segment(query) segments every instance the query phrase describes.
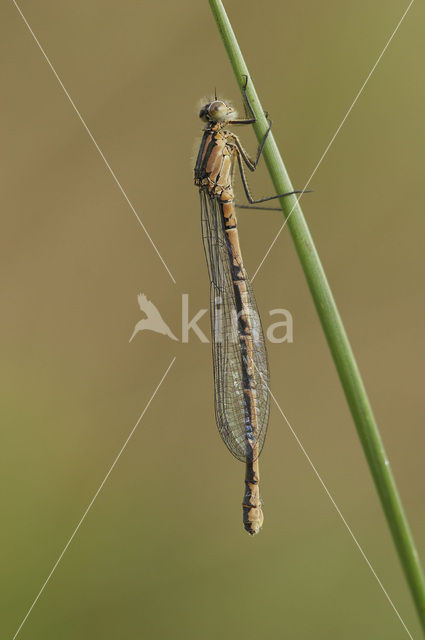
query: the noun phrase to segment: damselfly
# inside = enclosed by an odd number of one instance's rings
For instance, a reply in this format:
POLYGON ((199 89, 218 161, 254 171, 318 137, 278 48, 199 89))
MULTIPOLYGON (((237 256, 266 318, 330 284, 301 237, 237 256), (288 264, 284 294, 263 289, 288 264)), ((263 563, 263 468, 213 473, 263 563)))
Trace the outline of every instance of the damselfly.
POLYGON ((271 126, 271 120, 254 160, 250 158, 236 135, 225 129, 226 125, 252 124, 257 121, 246 91, 248 77, 246 77, 243 94, 250 117, 236 119, 233 108, 217 98, 203 107, 199 115, 206 124, 195 167, 195 184, 200 188, 202 235, 211 284, 210 305, 212 334, 216 421, 221 436, 231 453, 246 464, 245 491, 242 504, 244 528, 252 535, 258 533, 263 523, 262 501, 259 490, 259 457, 265 440, 269 415, 269 369, 264 337, 252 287, 243 264, 238 234, 232 180, 237 162, 246 196, 250 205, 301 192, 297 191, 256 200, 252 198, 245 176, 243 162, 251 172, 256 169, 271 126))

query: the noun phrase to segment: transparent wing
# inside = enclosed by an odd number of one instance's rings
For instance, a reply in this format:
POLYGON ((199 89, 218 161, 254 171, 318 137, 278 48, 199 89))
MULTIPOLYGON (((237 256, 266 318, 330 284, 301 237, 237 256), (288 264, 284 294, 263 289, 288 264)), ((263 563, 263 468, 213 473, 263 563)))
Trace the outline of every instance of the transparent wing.
MULTIPOLYGON (((202 235, 211 285, 210 309, 215 393, 215 405, 216 421, 221 437, 232 454, 240 460, 245 461, 247 454, 247 436, 253 442, 249 413, 249 409, 246 405, 244 390, 244 377, 242 363, 243 356, 239 341, 239 326, 237 308, 231 270, 231 256, 224 227, 219 200, 201 191, 201 211, 202 235)), ((258 423, 257 438, 259 456, 263 446, 267 429, 269 414, 269 371, 263 331, 255 299, 250 281, 246 277, 246 283, 253 339, 253 375, 255 383, 255 403, 258 423)))

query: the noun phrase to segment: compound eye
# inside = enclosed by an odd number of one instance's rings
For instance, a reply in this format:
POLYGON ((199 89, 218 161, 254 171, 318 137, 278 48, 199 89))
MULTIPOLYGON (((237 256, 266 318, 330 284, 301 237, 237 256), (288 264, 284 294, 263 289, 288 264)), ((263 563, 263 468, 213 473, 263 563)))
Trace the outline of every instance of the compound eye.
POLYGON ((208 112, 211 120, 218 121, 226 118, 228 113, 228 109, 225 104, 221 101, 213 101, 209 106, 208 112))
POLYGON ((223 108, 225 106, 223 102, 217 101, 215 101, 211 103, 209 107, 209 111, 210 115, 214 116, 216 114, 220 112, 223 108))

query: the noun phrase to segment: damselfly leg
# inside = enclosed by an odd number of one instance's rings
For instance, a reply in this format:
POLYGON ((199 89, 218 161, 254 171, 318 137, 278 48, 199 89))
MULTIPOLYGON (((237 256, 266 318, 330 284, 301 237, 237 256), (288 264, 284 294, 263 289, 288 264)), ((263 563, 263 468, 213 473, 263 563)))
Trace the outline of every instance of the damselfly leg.
MULTIPOLYGON (((268 112, 265 117, 269 120, 269 125, 258 148, 255 160, 252 160, 242 145, 239 139, 235 134, 231 134, 231 138, 235 146, 235 154, 237 158, 240 176, 246 197, 250 205, 258 204, 283 197, 303 193, 312 192, 309 190, 297 190, 258 199, 254 199, 251 194, 245 173, 243 164, 244 162, 247 167, 253 173, 256 169, 272 126, 272 120, 268 118, 268 112)), ((245 124, 255 124, 257 121, 254 110, 247 93, 248 80, 248 76, 245 76, 245 82, 242 90, 244 98, 244 102, 248 107, 251 116, 250 118, 229 120, 228 124, 234 125, 245 124)), ((235 205, 241 208, 249 208, 249 205, 235 205)), ((277 208, 269 209, 264 207, 264 210, 281 210, 277 208)))

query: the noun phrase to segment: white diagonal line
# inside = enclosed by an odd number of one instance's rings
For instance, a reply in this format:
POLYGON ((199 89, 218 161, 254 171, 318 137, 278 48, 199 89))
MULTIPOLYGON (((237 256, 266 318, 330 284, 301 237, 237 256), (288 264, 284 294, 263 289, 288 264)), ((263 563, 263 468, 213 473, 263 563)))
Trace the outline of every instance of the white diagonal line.
POLYGON ((145 226, 123 188, 114 172, 79 111, 55 69, 25 17, 17 3, 16 0, 12 1, 24 22, 45 59, 65 94, 78 117, 109 171, 115 182, 125 199, 162 263, 168 273, 174 284, 176 284, 176 281, 145 226))
MULTIPOLYGON (((369 73, 359 90, 352 103, 328 144, 306 183, 302 191, 306 190, 337 136, 352 110, 357 102, 365 87, 383 56, 398 30, 411 7, 414 1, 415 0, 411 0, 405 11, 399 21, 369 73)), ((253 282, 255 278, 287 223, 298 203, 304 194, 301 194, 285 219, 256 270, 251 280, 253 282)))
POLYGON ((165 379, 175 361, 176 357, 174 357, 162 377, 134 426, 113 462, 104 478, 90 502, 73 532, 52 568, 38 593, 27 612, 12 639, 16 639, 20 631, 43 592, 64 555, 79 529, 86 517, 107 480, 138 426, 165 379))
POLYGON ((401 616, 383 585, 353 532, 343 515, 326 485, 307 452, 283 411, 274 395, 266 383, 265 383, 272 398, 278 409, 288 426, 298 445, 314 472, 328 497, 354 542, 370 570, 378 583, 384 594, 408 635, 413 640, 413 638, 401 616))

